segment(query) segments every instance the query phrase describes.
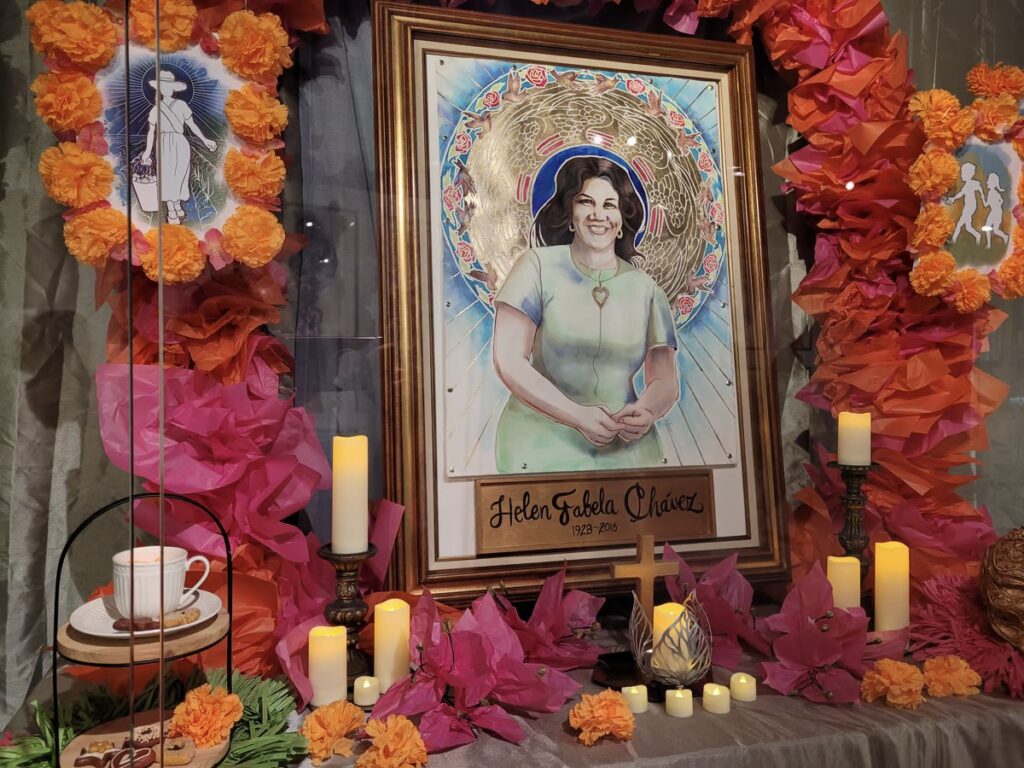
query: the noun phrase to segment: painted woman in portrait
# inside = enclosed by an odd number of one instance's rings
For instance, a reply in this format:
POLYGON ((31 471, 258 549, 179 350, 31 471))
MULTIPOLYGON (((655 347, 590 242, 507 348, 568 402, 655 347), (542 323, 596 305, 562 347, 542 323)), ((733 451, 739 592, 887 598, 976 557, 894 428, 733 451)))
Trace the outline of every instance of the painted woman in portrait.
POLYGON ((644 207, 627 171, 607 158, 577 156, 566 161, 557 172, 555 192, 537 214, 531 235, 531 248, 518 259, 496 297, 493 354, 496 372, 511 394, 497 427, 496 454, 498 472, 544 472, 661 466, 663 454, 655 424, 679 400, 675 329, 667 297, 653 279, 634 265, 637 235, 644 223, 644 207), (638 393, 635 380, 642 372, 643 387, 638 393))

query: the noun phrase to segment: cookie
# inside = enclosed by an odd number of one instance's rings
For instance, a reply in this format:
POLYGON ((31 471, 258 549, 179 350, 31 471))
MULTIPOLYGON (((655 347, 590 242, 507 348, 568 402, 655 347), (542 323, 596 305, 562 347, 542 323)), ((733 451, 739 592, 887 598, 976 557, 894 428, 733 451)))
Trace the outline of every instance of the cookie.
POLYGON ((73 764, 76 768, 104 768, 107 764, 107 756, 102 752, 87 751, 83 749, 79 756, 75 760, 73 764))
POLYGON ((115 749, 115 744, 110 741, 105 740, 101 741, 95 741, 89 743, 86 751, 92 753, 105 753, 111 750, 115 749))
POLYGON ((133 628, 135 632, 156 629, 160 626, 158 621, 150 619, 136 619, 133 621, 125 617, 121 617, 114 621, 113 628, 117 631, 127 632, 133 628))
POLYGON ((192 608, 187 610, 173 612, 165 616, 163 624, 165 628, 172 628, 193 623, 200 617, 200 611, 196 608, 192 608))
POLYGON ((153 764, 156 760, 156 754, 152 748, 135 748, 133 758, 131 749, 127 748, 116 753, 110 763, 110 768, 147 768, 153 764))
POLYGON ((131 742, 137 750, 141 748, 152 748, 159 744, 161 739, 159 728, 155 725, 137 726, 133 731, 131 737, 131 742))
POLYGON ((166 738, 163 744, 162 764, 168 766, 182 766, 190 764, 196 755, 196 745, 192 739, 185 737, 177 738, 166 738))

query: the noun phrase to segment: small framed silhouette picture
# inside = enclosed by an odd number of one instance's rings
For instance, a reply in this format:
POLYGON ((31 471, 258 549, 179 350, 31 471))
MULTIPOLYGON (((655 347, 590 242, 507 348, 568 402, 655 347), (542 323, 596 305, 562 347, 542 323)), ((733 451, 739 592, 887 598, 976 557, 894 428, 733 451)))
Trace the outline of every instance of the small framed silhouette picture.
POLYGON ((385 308, 386 446, 389 494, 410 509, 400 556, 403 585, 458 594, 498 575, 508 587, 528 591, 561 562, 568 561, 572 578, 592 584, 606 578, 608 559, 629 556, 640 533, 677 546, 696 564, 734 549, 751 575, 778 578, 785 570, 780 455, 763 241, 752 52, 745 47, 382 3, 376 6, 377 121, 385 308))

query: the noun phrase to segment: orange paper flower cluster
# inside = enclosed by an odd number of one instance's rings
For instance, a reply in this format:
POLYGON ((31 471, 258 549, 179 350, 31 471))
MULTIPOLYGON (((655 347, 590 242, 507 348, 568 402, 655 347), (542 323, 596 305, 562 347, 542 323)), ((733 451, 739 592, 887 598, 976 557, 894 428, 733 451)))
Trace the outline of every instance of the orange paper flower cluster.
POLYGON ((909 183, 914 192, 925 201, 934 202, 951 189, 960 173, 959 164, 954 156, 945 151, 937 150, 931 150, 921 155, 912 165, 909 172, 909 183))
POLYGON ((865 702, 872 702, 884 696, 887 705, 903 709, 915 709, 923 702, 924 676, 916 666, 891 659, 882 659, 876 663, 875 667, 866 672, 862 681, 861 695, 865 702))
POLYGON ((923 666, 924 681, 930 696, 936 697, 977 695, 980 691, 981 681, 980 675, 963 659, 957 656, 942 656, 927 659, 923 666))
POLYGON ((229 694, 222 688, 212 689, 208 683, 186 693, 185 700, 175 708, 169 727, 170 736, 191 738, 199 749, 212 747, 222 743, 229 737, 232 728, 243 716, 243 706, 237 694, 229 694))
POLYGON ((275 216, 270 212, 254 205, 241 205, 225 223, 223 230, 223 249, 234 259, 252 268, 265 266, 280 252, 285 240, 285 232, 275 216))
POLYGON ((226 100, 226 114, 231 128, 238 136, 251 143, 261 145, 271 141, 283 131, 288 122, 287 108, 282 104, 264 87, 254 84, 246 84, 241 88, 230 92, 226 100))
POLYGON ((956 96, 946 90, 935 89, 915 93, 908 102, 908 107, 911 114, 920 119, 925 133, 932 148, 950 151, 959 148, 974 130, 975 116, 971 108, 962 107, 956 96))
POLYGON ((267 199, 277 197, 283 189, 285 177, 285 164, 275 152, 246 153, 232 148, 225 157, 224 174, 229 186, 234 194, 243 198, 267 199))
POLYGON ((986 305, 991 299, 991 285, 988 277, 982 274, 975 269, 971 268, 956 271, 953 289, 953 302, 958 312, 966 314, 976 312, 986 305))
POLYGON ((304 720, 299 732, 308 740, 308 752, 314 765, 320 765, 336 754, 343 757, 350 757, 352 753, 352 741, 349 736, 363 726, 366 718, 361 709, 347 701, 341 700, 316 709, 304 720))
POLYGON ((86 207, 105 200, 111 193, 114 177, 113 169, 105 159, 71 142, 62 142, 57 146, 46 149, 41 155, 38 168, 48 195, 57 202, 72 208, 86 207))
POLYGON ((402 715, 390 715, 386 720, 372 719, 366 727, 366 733, 372 740, 372 745, 356 760, 356 768, 420 768, 428 762, 428 757, 422 737, 414 724, 402 715))
POLYGON ((1019 118, 1018 107, 1019 99, 1009 94, 1002 94, 995 96, 976 100, 973 105, 975 116, 974 134, 983 141, 992 142, 1001 141, 1009 130, 1013 127, 1019 118))
POLYGON ((911 282, 916 292, 924 296, 943 296, 953 288, 956 270, 956 262, 953 256, 946 251, 933 251, 923 255, 916 264, 910 276, 911 282))
POLYGON ((609 689, 595 695, 583 694, 580 702, 573 707, 569 714, 569 723, 571 727, 580 731, 578 738, 584 745, 591 746, 604 736, 609 736, 618 740, 630 740, 634 735, 635 717, 626 704, 624 697, 619 692, 609 689))
POLYGON ((180 224, 164 224, 159 231, 155 228, 145 233, 145 240, 148 247, 145 251, 140 251, 139 258, 145 274, 153 281, 158 281, 161 277, 165 283, 170 284, 192 282, 204 271, 206 260, 200 249, 197 237, 188 227, 180 224), (158 247, 162 249, 162 276, 158 255, 158 247))
POLYGON ((938 203, 926 203, 922 207, 914 223, 913 235, 911 241, 911 248, 916 251, 925 251, 939 249, 948 241, 954 230, 955 224, 946 207, 938 203))
POLYGON ((93 267, 100 267, 115 248, 126 245, 128 237, 128 220, 123 212, 107 206, 89 210, 73 217, 64 225, 64 235, 66 246, 73 257, 81 263, 93 267))
MULTIPOLYGON (((192 0, 160 0, 160 47, 162 52, 173 52, 183 49, 190 43, 198 13, 192 0)), ((143 44, 151 48, 155 46, 156 36, 155 0, 133 0, 130 5, 130 18, 134 34, 143 44)))
POLYGON ((75 0, 67 4, 60 0, 40 0, 26 11, 26 17, 31 26, 31 42, 36 49, 60 62, 69 64, 89 72, 94 72, 106 66, 113 58, 117 41, 116 27, 107 12, 98 6, 75 0))
POLYGON ((994 67, 987 64, 981 63, 970 70, 966 78, 968 87, 977 97, 988 98, 1008 94, 1019 100, 1024 99, 1024 70, 1016 66, 998 64, 994 67))
POLYGON ((219 31, 219 41, 221 57, 226 67, 242 77, 259 82, 271 82, 281 75, 284 69, 291 66, 291 53, 288 43, 288 37, 277 15, 269 13, 257 14, 246 10, 233 13, 226 18, 219 31))
POLYGON ((76 131, 99 118, 102 110, 102 98, 91 78, 83 74, 70 72, 66 73, 44 73, 38 76, 32 85, 31 89, 35 96, 37 114, 44 120, 49 128, 56 133, 76 131))

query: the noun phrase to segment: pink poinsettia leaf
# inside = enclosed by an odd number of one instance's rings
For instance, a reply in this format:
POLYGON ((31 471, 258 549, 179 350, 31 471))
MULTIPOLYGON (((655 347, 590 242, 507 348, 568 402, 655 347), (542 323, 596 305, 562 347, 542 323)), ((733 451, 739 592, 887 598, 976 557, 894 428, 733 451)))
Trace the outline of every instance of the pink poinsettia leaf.
POLYGON ((810 671, 805 667, 792 667, 779 662, 763 662, 762 666, 764 673, 764 681, 766 685, 784 695, 791 695, 810 680, 810 671))
POLYGON ((800 693, 805 698, 816 703, 839 704, 856 703, 860 697, 860 682, 847 670, 839 668, 832 668, 815 674, 813 682, 802 689, 800 693))
POLYGON ((507 661, 498 668, 494 687, 490 694, 490 698, 502 704, 529 711, 544 712, 556 712, 578 692, 581 686, 569 676, 558 670, 538 664, 514 664, 507 661))
POLYGON ((749 612, 753 597, 753 588, 744 576, 737 569, 738 553, 734 553, 707 570, 701 580, 701 587, 707 590, 711 590, 731 605, 735 611, 749 612))
POLYGON ((828 635, 842 646, 843 651, 839 664, 855 675, 863 677, 864 667, 863 661, 867 648, 867 636, 868 618, 861 609, 855 609, 851 613, 834 607, 832 618, 819 622, 817 626, 819 630, 828 635))
POLYGON ((473 742, 476 738, 473 728, 465 718, 461 718, 454 708, 446 703, 424 714, 419 723, 418 728, 428 753, 433 753, 465 745, 473 742))
POLYGON ((598 613, 605 603, 605 598, 595 596, 580 590, 572 590, 564 597, 564 606, 565 618, 570 630, 585 629, 591 627, 596 621, 598 613))
POLYGON ((503 618, 502 612, 492 594, 488 592, 473 602, 472 611, 465 614, 461 623, 455 628, 455 633, 462 631, 473 631, 485 636, 497 659, 508 658, 518 661, 524 660, 524 654, 516 634, 503 618))
POLYGON ((904 656, 908 641, 909 633, 909 627, 903 629, 879 632, 870 632, 867 636, 867 643, 863 658, 864 662, 887 658, 899 659, 904 656))
POLYGON ((678 563, 679 571, 677 576, 666 576, 664 580, 670 597, 673 602, 682 603, 686 598, 691 590, 695 588, 697 582, 692 570, 681 556, 667 542, 663 548, 663 561, 678 563))
POLYGON ((787 595, 779 613, 766 619, 766 626, 774 632, 783 633, 792 633, 797 632, 813 624, 832 610, 834 606, 831 587, 819 564, 815 563, 811 570, 787 595))
POLYGON ((815 627, 811 627, 778 638, 773 645, 774 652, 779 661, 792 668, 805 668, 816 669, 832 665, 838 662, 842 656, 842 645, 837 641, 815 627))
POLYGON ((431 711, 441 703, 445 692, 445 684, 432 675, 420 672, 396 682, 383 694, 374 707, 371 717, 376 719, 385 718, 393 713, 411 716, 431 711))
POLYGON ((523 741, 525 734, 520 724, 509 714, 499 706, 491 705, 478 707, 468 710, 466 714, 474 726, 486 731, 506 741, 517 744, 523 741))
POLYGON ((431 593, 428 589, 424 589, 411 614, 410 637, 410 657, 414 663, 420 658, 421 653, 437 644, 440 639, 442 630, 438 621, 438 612, 431 593))
POLYGON ((713 640, 712 651, 712 665, 734 670, 738 667, 742 657, 742 649, 736 638, 722 635, 715 635, 713 640))
POLYGON ((567 567, 564 563, 562 569, 545 580, 527 625, 539 633, 545 634, 550 638, 555 639, 568 635, 569 627, 565 619, 563 608, 563 600, 564 584, 567 567))

